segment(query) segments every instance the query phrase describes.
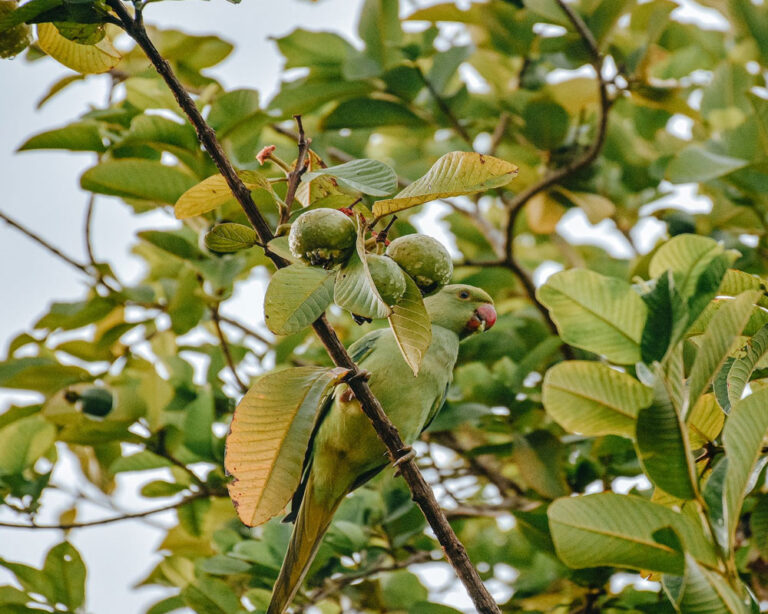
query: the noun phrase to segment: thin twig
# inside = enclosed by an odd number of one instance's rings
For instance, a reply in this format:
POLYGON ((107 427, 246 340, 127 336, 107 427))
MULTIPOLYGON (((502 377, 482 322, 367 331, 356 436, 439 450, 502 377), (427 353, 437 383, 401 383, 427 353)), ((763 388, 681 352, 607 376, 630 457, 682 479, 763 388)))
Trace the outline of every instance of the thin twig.
POLYGON ((92 244, 92 221, 96 196, 95 193, 91 193, 87 201, 84 228, 84 241, 90 265, 95 268, 97 266, 92 244))
POLYGON ((428 78, 419 67, 416 68, 418 75, 435 101, 439 109, 448 120, 455 131, 465 142, 472 150, 474 146, 472 138, 461 124, 453 111, 428 78))
POLYGON ((454 434, 449 431, 437 433, 430 436, 435 442, 452 450, 468 463, 475 473, 482 475, 498 489, 502 497, 506 497, 513 493, 518 496, 522 496, 526 493, 520 486, 500 473, 492 464, 486 461, 481 456, 472 456, 468 454, 468 450, 462 446, 454 434))
MULTIPOLYGON (((325 150, 329 156, 338 162, 343 163, 349 162, 355 159, 352 155, 334 146, 326 146, 325 150)), ((287 137, 294 141, 298 141, 299 135, 292 130, 278 124, 270 124, 270 128, 277 133, 287 137)), ((407 187, 412 182, 408 179, 398 175, 397 180, 398 186, 401 188, 407 187)))
POLYGON ((358 580, 379 574, 398 570, 406 568, 411 565, 431 561, 430 553, 424 551, 420 551, 413 554, 403 560, 395 562, 389 565, 376 566, 361 572, 351 573, 335 578, 327 578, 322 586, 310 593, 308 597, 308 603, 298 609, 299 613, 304 612, 306 608, 321 601, 327 597, 337 595, 342 589, 358 580))
POLYGON ((495 156, 496 152, 506 133, 510 120, 510 115, 505 111, 503 111, 500 116, 497 124, 492 135, 491 144, 488 153, 493 156, 495 156))
POLYGON ((33 523, 27 524, 22 523, 0 522, 0 527, 5 528, 31 529, 40 530, 67 530, 92 527, 105 525, 132 519, 140 518, 175 509, 199 499, 208 497, 207 493, 199 492, 190 495, 175 503, 158 508, 141 512, 130 513, 108 518, 92 521, 67 523, 53 524, 37 524, 33 523))
POLYGON ((230 351, 229 344, 222 330, 220 323, 220 319, 218 305, 212 305, 210 308, 211 317, 219 340, 221 349, 231 373, 241 392, 246 394, 248 387, 240 378, 237 372, 235 364, 230 351))
POLYGON ((79 262, 64 253, 31 230, 22 225, 11 218, 4 213, 0 211, 0 218, 8 224, 18 230, 23 234, 71 266, 79 270, 89 276, 92 276, 86 265, 79 262))
MULTIPOLYGON (((192 99, 174 73, 170 65, 159 53, 142 25, 134 21, 120 0, 107 0, 108 5, 115 11, 127 33, 137 42, 168 86, 195 129, 199 140, 211 157, 254 227, 262 243, 266 245, 273 236, 272 230, 251 198, 250 192, 240 179, 220 145, 214 132, 203 118, 192 99)), ((478 611, 482 613, 500 614, 500 610, 485 586, 456 535, 413 459, 407 457, 398 467, 412 492, 412 497, 421 509, 478 611)), ((384 443, 392 460, 398 459, 407 448, 396 429, 371 391, 359 368, 349 355, 324 315, 314 322, 312 326, 335 364, 349 370, 351 378, 349 384, 363 411, 370 420, 379 437, 384 443)), ((287 261, 270 252, 266 252, 278 268, 286 266, 287 261)))
POLYGON ((238 321, 228 316, 219 313, 219 318, 220 322, 233 326, 248 336, 265 345, 270 346, 272 342, 265 337, 260 333, 250 328, 238 321))
MULTIPOLYGON (((289 214, 294 201, 295 195, 303 175, 307 169, 306 165, 310 142, 305 135, 302 120, 300 115, 294 115, 298 131, 298 137, 297 141, 298 147, 298 153, 295 166, 288 176, 288 182, 284 201, 288 210, 282 213, 289 214)), ((288 219, 287 214, 284 220, 281 213, 281 223, 287 223, 288 219)))

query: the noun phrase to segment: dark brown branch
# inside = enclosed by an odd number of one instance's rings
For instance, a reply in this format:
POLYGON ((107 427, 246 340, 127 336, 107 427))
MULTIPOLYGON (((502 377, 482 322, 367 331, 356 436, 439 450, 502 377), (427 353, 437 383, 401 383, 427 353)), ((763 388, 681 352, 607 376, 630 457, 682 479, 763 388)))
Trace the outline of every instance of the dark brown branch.
MULTIPOLYGON (((149 38, 145 29, 133 19, 119 0, 107 0, 108 5, 115 10, 126 32, 137 42, 168 86, 195 129, 199 140, 212 158, 254 227, 262 242, 265 246, 273 236, 272 230, 252 200, 250 192, 240 179, 218 142, 215 133, 207 124, 191 98, 173 72, 170 65, 160 54, 149 38)), ((421 509, 478 611, 482 613, 500 614, 500 609, 489 593, 437 502, 434 495, 412 459, 408 459, 398 467, 412 492, 412 497, 421 509)), ((397 459, 407 448, 376 398, 363 378, 360 369, 351 358, 325 317, 321 317, 313 324, 313 328, 336 365, 349 369, 352 377, 349 384, 378 435, 387 447, 391 460, 397 459)), ((286 261, 270 252, 266 252, 278 268, 286 265, 286 261)))
MULTIPOLYGON (((608 114, 611 104, 608 94, 607 84, 602 74, 603 59, 595 40, 582 18, 563 0, 555 0, 566 14, 576 30, 582 37, 591 57, 591 64, 596 73, 600 102, 599 106, 600 110, 595 138, 586 151, 566 165, 551 172, 541 180, 527 188, 508 201, 507 207, 511 212, 515 212, 526 204, 532 197, 592 163, 599 155, 604 145, 607 128, 608 114)), ((506 229, 507 233, 507 246, 510 251, 511 240, 514 232, 513 224, 508 224, 506 229)))
POLYGON ((595 137, 585 152, 566 165, 552 171, 542 179, 511 198, 503 198, 508 214, 505 231, 505 265, 517 275, 533 303, 542 314, 552 331, 557 335, 557 329, 550 317, 547 309, 536 298, 534 285, 531 279, 518 263, 514 254, 514 233, 517 216, 531 198, 594 162, 599 155, 604 145, 607 130, 608 114, 611 104, 608 94, 607 83, 602 74, 603 58, 593 35, 579 14, 574 11, 564 0, 555 0, 567 16, 574 28, 580 35, 589 52, 592 66, 596 74, 599 97, 599 114, 595 137))
POLYGON ((174 73, 169 62, 162 57, 150 39, 140 19, 141 12, 137 12, 137 20, 133 19, 120 0, 107 0, 107 4, 114 10, 127 34, 137 42, 175 97, 180 107, 190 120, 197 133, 198 139, 210 156, 235 197, 241 205, 246 215, 264 244, 273 238, 273 234, 265 218, 261 215, 252 198, 250 191, 237 174, 235 169, 227 158, 216 136, 215 132, 206 122, 192 99, 174 73))
POLYGON ((424 84, 442 113, 446 117, 456 133, 463 139, 472 150, 474 147, 473 140, 466 130, 461 124, 456 116, 450 107, 421 69, 417 67, 417 71, 420 78, 424 84))
POLYGON ((5 528, 33 529, 38 530, 67 530, 106 525, 127 520, 141 518, 178 508, 195 500, 208 497, 207 493, 201 492, 192 494, 177 502, 162 507, 140 512, 124 514, 119 516, 92 521, 55 524, 26 524, 20 523, 0 522, 0 527, 5 528))
POLYGON ((2 212, 0 212, 0 218, 12 227, 18 230, 23 234, 68 264, 91 277, 91 273, 86 265, 79 262, 68 256, 35 233, 14 220, 2 212))
POLYGON ((213 322, 220 344, 221 349, 231 373, 242 394, 248 392, 248 386, 244 384, 238 375, 234 361, 232 357, 228 342, 221 328, 218 305, 210 307, 211 318, 213 322))

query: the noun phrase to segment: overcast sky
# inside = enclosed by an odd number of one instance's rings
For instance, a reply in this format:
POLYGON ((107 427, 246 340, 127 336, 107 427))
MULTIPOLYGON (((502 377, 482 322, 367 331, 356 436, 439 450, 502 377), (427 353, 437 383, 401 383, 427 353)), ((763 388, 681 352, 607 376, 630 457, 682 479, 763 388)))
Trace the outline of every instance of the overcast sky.
MULTIPOLYGON (((48 59, 29 64, 20 58, 0 61, 0 173, 1 184, 0 209, 32 229, 78 260, 85 261, 82 227, 87 195, 79 189, 79 175, 95 162, 92 153, 30 152, 15 155, 14 151, 29 135, 73 121, 90 104, 102 105, 106 93, 105 78, 94 76, 69 88, 38 111, 34 108, 51 83, 68 73, 67 69, 48 59)), ((282 63, 270 36, 284 35, 297 27, 334 31, 353 37, 361 0, 326 0, 316 3, 298 0, 278 2, 247 0, 237 6, 223 0, 150 3, 145 14, 148 23, 193 33, 221 35, 235 44, 235 52, 212 73, 228 88, 247 87, 258 89, 266 100, 276 91, 282 63)), ((78 531, 70 537, 88 562, 88 611, 96 613, 135 614, 164 594, 163 589, 130 589, 160 559, 151 555, 165 532, 137 521, 78 531)), ((84 277, 0 221, 0 357, 5 353, 9 340, 39 318, 52 300, 79 300, 84 290, 84 277)), ((167 214, 157 213, 136 217, 118 199, 98 198, 93 232, 96 258, 112 262, 124 278, 135 278, 140 272, 139 263, 131 259, 126 250, 137 230, 176 224, 167 214)), ((45 551, 63 537, 57 532, 0 530, 0 557, 40 566, 45 551)), ((686 1, 685 16, 714 28, 723 23, 717 14, 686 1)), ((575 236, 605 237, 606 228, 590 228, 576 209, 567 224, 575 236)), ((66 505, 68 498, 54 494, 46 496, 40 521, 53 522, 66 505)), ((137 510, 134 481, 119 490, 118 505, 127 510, 137 510)), ((92 505, 81 506, 80 520, 103 518, 111 512, 92 505)), ((56 473, 60 483, 77 470, 67 461, 56 473)), ((13 398, 34 398, 0 392, 0 413, 13 398)), ((452 605, 459 606, 466 600, 461 590, 450 595, 452 605)), ((174 524, 172 515, 153 519, 159 524, 174 524)), ((618 255, 622 253, 621 238, 612 245, 618 255)), ((0 571, 0 585, 9 578, 0 571)))

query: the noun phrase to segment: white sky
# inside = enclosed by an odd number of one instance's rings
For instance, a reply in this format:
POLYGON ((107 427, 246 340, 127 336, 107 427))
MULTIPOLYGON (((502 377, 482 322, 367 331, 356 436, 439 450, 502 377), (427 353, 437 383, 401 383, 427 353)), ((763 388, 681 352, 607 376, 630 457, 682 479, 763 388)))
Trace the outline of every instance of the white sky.
MULTIPOLYGON (((0 62, 0 209, 35 231, 78 260, 86 261, 81 230, 87 195, 78 188, 79 175, 94 163, 93 154, 62 152, 27 152, 16 155, 13 150, 32 134, 67 123, 81 114, 89 103, 101 105, 105 95, 104 79, 96 76, 61 93, 39 111, 34 107, 51 83, 67 73, 67 69, 48 59, 31 64, 18 59, 0 62)), ((161 27, 174 27, 190 33, 221 35, 235 44, 235 52, 212 73, 228 88, 247 87, 258 89, 266 100, 276 91, 282 62, 270 37, 284 35, 297 27, 334 31, 353 37, 361 0, 326 0, 316 3, 298 0, 275 2, 247 0, 236 6, 223 0, 204 1, 151 3, 146 11, 146 21, 161 27)), ((166 593, 161 589, 131 589, 159 559, 151 554, 165 531, 136 521, 76 531, 70 537, 88 563, 88 612, 134 614, 166 593)), ((0 355, 4 355, 8 342, 43 314, 51 300, 76 300, 83 297, 83 276, 0 221, 0 355)), ((123 276, 136 278, 140 265, 125 252, 137 230, 174 225, 174 221, 163 212, 136 217, 116 199, 102 197, 97 201, 93 237, 97 258, 111 262, 123 276)), ((0 557, 39 566, 47 549, 63 537, 57 532, 0 529, 0 557)), ((575 211, 562 226, 581 241, 604 239, 611 229, 591 226, 575 211)), ((723 26, 719 15, 685 0, 682 15, 712 27, 723 26)), ((63 495, 46 495, 40 522, 55 522, 70 500, 63 495)), ((120 488, 117 503, 124 510, 137 510, 136 481, 120 488)), ((113 512, 88 504, 81 506, 80 520, 103 518, 113 512)), ((241 306, 251 304, 262 295, 258 284, 251 284, 236 300, 241 306)), ((469 603, 459 585, 447 595, 455 608, 469 603)), ((57 472, 58 482, 66 482, 77 470, 71 462, 65 462, 57 472)), ((158 525, 173 523, 173 514, 152 517, 158 525)), ((621 239, 612 243, 617 255, 627 255, 621 239)), ((0 393, 0 412, 15 395, 0 393)), ((543 268, 536 277, 538 283, 557 268, 543 268)), ((0 570, 0 584, 6 583, 9 576, 0 570)), ((144 509, 158 505, 150 501, 144 509)))

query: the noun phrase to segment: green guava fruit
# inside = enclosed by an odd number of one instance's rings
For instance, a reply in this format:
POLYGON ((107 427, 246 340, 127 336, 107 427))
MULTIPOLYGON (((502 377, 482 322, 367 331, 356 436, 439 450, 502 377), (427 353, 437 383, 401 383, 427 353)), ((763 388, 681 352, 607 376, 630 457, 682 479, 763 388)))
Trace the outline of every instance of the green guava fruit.
POLYGON ((401 299, 405 292, 406 288, 406 282, 401 269, 398 266, 391 258, 381 255, 367 254, 367 262, 370 273, 377 290, 383 301, 388 305, 394 305, 401 299))
POLYGON ((294 256, 312 265, 330 268, 347 260, 355 248, 356 234, 355 225, 351 219, 343 213, 334 209, 321 208, 308 211, 300 215, 291 226, 289 237, 289 247, 294 256))
POLYGON ((412 234, 400 237, 392 241, 386 250, 386 254, 400 266, 415 282, 424 296, 435 293, 450 281, 453 271, 453 264, 449 253, 441 243, 429 236, 418 234, 412 234))

